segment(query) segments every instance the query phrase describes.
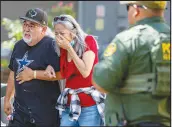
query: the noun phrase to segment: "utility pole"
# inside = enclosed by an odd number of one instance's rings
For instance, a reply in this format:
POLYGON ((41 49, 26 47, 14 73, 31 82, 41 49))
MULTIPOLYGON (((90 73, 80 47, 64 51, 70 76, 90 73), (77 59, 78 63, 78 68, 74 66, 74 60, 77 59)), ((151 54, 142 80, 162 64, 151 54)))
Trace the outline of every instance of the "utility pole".
POLYGON ((83 1, 78 1, 78 21, 81 27, 82 29, 83 27, 83 1))

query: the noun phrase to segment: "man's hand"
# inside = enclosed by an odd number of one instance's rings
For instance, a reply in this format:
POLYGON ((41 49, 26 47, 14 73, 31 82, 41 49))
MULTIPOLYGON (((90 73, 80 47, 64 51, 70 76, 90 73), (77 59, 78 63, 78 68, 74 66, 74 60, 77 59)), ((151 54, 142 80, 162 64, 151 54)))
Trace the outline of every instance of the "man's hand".
POLYGON ((8 78, 6 90, 6 94, 4 100, 4 111, 7 115, 11 114, 12 110, 12 106, 10 102, 12 97, 13 97, 15 92, 14 81, 14 72, 12 71, 11 70, 8 78))
POLYGON ((19 84, 21 84, 25 82, 25 81, 29 81, 33 79, 34 77, 34 71, 31 69, 27 67, 25 67, 25 69, 16 76, 16 81, 19 81, 19 84))
POLYGON ((7 116, 11 114, 12 112, 12 107, 10 101, 7 101, 5 98, 4 101, 4 111, 7 116))

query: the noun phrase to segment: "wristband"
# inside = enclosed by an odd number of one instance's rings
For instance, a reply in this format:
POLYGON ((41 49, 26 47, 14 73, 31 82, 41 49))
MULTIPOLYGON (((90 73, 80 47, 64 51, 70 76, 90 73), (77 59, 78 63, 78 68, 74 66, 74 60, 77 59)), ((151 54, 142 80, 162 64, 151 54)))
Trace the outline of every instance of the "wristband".
POLYGON ((34 72, 34 79, 36 79, 36 69, 34 72))

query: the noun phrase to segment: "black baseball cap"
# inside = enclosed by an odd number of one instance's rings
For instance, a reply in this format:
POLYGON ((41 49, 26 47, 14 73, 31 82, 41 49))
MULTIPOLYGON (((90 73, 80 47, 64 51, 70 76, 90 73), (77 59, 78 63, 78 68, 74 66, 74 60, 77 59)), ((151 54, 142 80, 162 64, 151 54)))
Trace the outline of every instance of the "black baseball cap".
POLYGON ((34 22, 44 26, 47 26, 48 24, 48 17, 46 12, 38 8, 34 8, 36 9, 31 9, 27 11, 26 15, 24 17, 20 17, 21 20, 26 20, 34 22))

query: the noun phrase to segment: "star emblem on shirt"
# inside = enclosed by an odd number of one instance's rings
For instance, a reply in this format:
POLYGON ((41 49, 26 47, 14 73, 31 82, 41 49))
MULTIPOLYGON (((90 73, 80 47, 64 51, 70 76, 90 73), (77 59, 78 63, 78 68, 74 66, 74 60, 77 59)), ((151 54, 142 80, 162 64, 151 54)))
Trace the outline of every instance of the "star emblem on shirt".
POLYGON ((17 64, 18 62, 18 68, 17 73, 21 72, 24 68, 26 66, 27 66, 33 62, 35 60, 30 60, 26 59, 28 58, 28 50, 24 55, 22 59, 20 59, 16 58, 17 64))

